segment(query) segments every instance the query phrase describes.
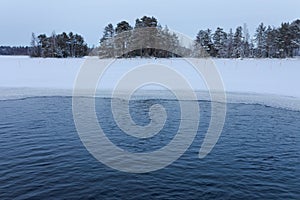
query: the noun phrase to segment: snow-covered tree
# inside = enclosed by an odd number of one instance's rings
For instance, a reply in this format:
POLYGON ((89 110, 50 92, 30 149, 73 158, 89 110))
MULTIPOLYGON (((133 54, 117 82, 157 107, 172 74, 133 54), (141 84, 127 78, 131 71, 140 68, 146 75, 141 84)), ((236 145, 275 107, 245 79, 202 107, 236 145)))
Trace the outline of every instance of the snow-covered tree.
POLYGON ((196 38, 196 43, 198 43, 209 55, 214 56, 215 54, 214 46, 212 40, 212 34, 210 29, 206 29, 208 30, 200 30, 197 35, 196 38))
POLYGON ((213 36, 213 40, 215 51, 215 56, 218 57, 226 57, 227 55, 227 34, 222 28, 218 27, 214 33, 213 36))
POLYGON ((233 43, 234 43, 233 38, 233 33, 232 29, 230 29, 228 34, 227 37, 227 43, 226 41, 227 45, 226 43, 227 48, 227 52, 226 50, 227 56, 229 58, 233 58, 233 52, 234 48, 233 43))
POLYGON ((30 57, 40 57, 40 53, 38 44, 38 40, 35 35, 36 34, 32 33, 32 36, 30 44, 31 46, 30 51, 29 53, 30 57))
POLYGON ((299 55, 300 55, 300 21, 299 19, 294 21, 293 21, 290 26, 291 41, 292 55, 290 56, 299 55))
POLYGON ((114 28, 112 24, 110 22, 104 29, 102 38, 100 39, 100 43, 106 40, 110 39, 114 37, 114 28))
POLYGON ((240 26, 239 25, 236 29, 235 33, 233 37, 233 57, 236 58, 244 57, 243 52, 243 42, 242 27, 240 26))
POLYGON ((277 44, 279 51, 279 56, 280 58, 291 57, 292 55, 292 49, 291 47, 292 37, 290 29, 290 27, 289 23, 282 23, 280 28, 278 30, 278 35, 277 44))
POLYGON ((131 32, 132 28, 129 23, 125 21, 120 21, 122 22, 118 23, 115 29, 115 33, 116 33, 114 40, 114 45, 115 55, 120 56, 124 56, 126 48, 128 48, 129 42, 130 44, 130 40, 131 32))
POLYGON ((100 40, 99 55, 99 56, 104 58, 107 57, 114 57, 114 41, 115 31, 113 25, 110 23, 104 28, 103 35, 100 40))
POLYGON ((256 48, 256 57, 262 58, 266 57, 267 53, 266 48, 267 50, 266 43, 266 28, 263 23, 261 23, 256 30, 255 36, 256 48))
POLYGON ((141 56, 147 56, 145 57, 153 56, 157 51, 158 50, 149 48, 153 43, 157 43, 157 37, 159 36, 158 27, 158 22, 156 18, 154 17, 143 16, 142 18, 136 20, 134 31, 134 41, 132 42, 135 47, 135 49, 139 49, 139 53, 137 53, 141 56), (143 28, 145 29, 140 29, 143 28))
POLYGON ((276 57, 276 52, 278 51, 276 45, 276 41, 277 31, 276 29, 271 27, 272 26, 268 26, 265 33, 266 33, 266 57, 271 58, 276 57))
POLYGON ((249 31, 246 23, 244 23, 243 28, 243 53, 244 57, 249 57, 250 55, 250 50, 251 44, 249 31))
POLYGON ((81 57, 87 55, 88 49, 87 45, 84 41, 83 37, 77 34, 74 35, 71 31, 68 35, 64 32, 61 34, 55 34, 54 31, 50 37, 48 37, 44 34, 40 34, 36 39, 36 43, 38 51, 38 56, 43 57, 55 57, 59 58, 66 57, 81 57))

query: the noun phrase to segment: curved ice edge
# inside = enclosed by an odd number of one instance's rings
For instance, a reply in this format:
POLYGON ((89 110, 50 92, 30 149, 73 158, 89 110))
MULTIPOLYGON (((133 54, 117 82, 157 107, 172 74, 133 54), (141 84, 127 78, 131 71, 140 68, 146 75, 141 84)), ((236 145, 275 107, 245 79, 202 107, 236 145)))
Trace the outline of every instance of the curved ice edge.
MULTIPOLYGON (((295 111, 300 111, 300 98, 298 97, 277 95, 275 94, 265 94, 246 92, 226 92, 226 103, 258 104, 276 108, 280 108, 295 111)), ((72 97, 74 91, 70 89, 28 88, 0 88, 0 100, 14 100, 27 98, 32 97, 50 97, 57 96, 72 97)), ((147 100, 151 99, 172 100, 176 100, 176 96, 172 92, 165 90, 140 90, 132 95, 130 100, 147 100)), ((195 92, 199 101, 211 101, 209 91, 195 91, 195 92)), ((97 91, 94 97, 105 98, 112 98, 112 90, 100 90, 102 91, 97 91)), ((114 98, 123 98, 127 92, 126 91, 115 94, 114 98)), ((92 97, 85 94, 84 90, 76 97, 92 97)), ((187 96, 185 97, 187 101, 192 99, 187 96)), ((218 102, 223 103, 225 102, 216 100, 218 102)), ((217 97, 218 92, 214 92, 217 97)), ((184 91, 178 91, 181 92, 184 94, 184 91)))

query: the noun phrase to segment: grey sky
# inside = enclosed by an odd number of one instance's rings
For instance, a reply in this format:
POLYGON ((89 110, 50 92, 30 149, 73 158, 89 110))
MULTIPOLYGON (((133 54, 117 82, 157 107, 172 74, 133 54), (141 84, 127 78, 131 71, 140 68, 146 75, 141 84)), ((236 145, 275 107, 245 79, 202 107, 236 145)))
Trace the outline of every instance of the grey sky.
POLYGON ((227 32, 230 27, 234 29, 246 22, 251 33, 253 33, 257 25, 261 22, 275 26, 279 26, 281 22, 288 22, 300 18, 299 10, 300 6, 300 0, 249 0, 245 1, 239 0, 153 0, 146 1, 140 0, 108 0, 104 1, 100 0, 0 0, 0 25, 1 29, 0 36, 0 45, 29 45, 32 31, 38 34, 43 33, 50 34, 54 31, 57 33, 72 31, 83 35, 86 41, 90 45, 97 45, 102 33, 104 26, 110 23, 115 24, 123 19, 134 25, 135 19, 147 15, 156 17, 162 26, 168 25, 169 28, 185 34, 193 38, 200 29, 212 28, 214 31, 217 26, 223 27, 227 32))

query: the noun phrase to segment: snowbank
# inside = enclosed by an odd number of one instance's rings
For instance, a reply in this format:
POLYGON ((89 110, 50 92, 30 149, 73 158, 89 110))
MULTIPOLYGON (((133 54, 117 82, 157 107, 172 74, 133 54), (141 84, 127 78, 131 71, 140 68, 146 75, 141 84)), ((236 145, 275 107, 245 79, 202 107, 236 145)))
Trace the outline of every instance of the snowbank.
MULTIPOLYGON (((250 101, 268 99, 275 103, 284 98, 292 102, 293 106, 300 106, 299 100, 300 98, 300 77, 300 58, 295 59, 215 59, 213 60, 222 78, 227 95, 229 99, 237 101, 250 101), (244 93, 243 98, 237 98, 238 94, 244 93)), ((81 66, 85 63, 86 58, 75 58, 59 59, 45 58, 30 58, 23 56, 0 56, 0 99, 13 98, 22 96, 39 95, 71 95, 74 83, 81 66)), ((122 76, 123 73, 139 65, 147 63, 155 63, 169 66, 180 72, 188 79, 195 90, 207 90, 203 81, 195 72, 191 67, 181 60, 175 59, 121 59, 114 63, 106 72, 100 82, 99 88, 105 90, 109 90, 114 87, 115 81, 122 76)))

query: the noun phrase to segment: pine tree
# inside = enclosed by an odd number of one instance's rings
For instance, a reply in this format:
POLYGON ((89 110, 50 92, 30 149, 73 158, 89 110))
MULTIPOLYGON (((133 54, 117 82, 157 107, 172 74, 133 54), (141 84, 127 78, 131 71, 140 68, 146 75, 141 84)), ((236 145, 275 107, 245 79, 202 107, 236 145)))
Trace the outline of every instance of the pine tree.
POLYGON ((209 29, 205 30, 200 30, 197 35, 196 37, 196 41, 206 52, 207 50, 207 53, 211 56, 215 56, 215 50, 213 45, 212 38, 211 30, 209 29))
POLYGON ((244 37, 243 42, 243 54, 245 58, 246 56, 246 58, 250 56, 250 36, 248 28, 246 23, 244 23, 243 28, 243 37, 244 35, 243 39, 244 37))
POLYGON ((45 34, 41 34, 38 36, 38 40, 39 40, 38 44, 40 51, 40 56, 43 57, 48 57, 47 53, 47 49, 48 45, 47 46, 48 41, 47 40, 47 36, 45 34))
POLYGON ((230 29, 228 34, 227 41, 227 45, 226 43, 227 49, 227 57, 229 58, 233 58, 234 56, 233 52, 234 48, 233 43, 234 45, 233 36, 234 38, 232 29, 230 29))
POLYGON ((256 57, 263 58, 267 56, 266 38, 266 28, 263 23, 261 23, 256 30, 255 37, 256 47, 256 57))
POLYGON ((103 35, 101 39, 100 40, 100 46, 99 51, 100 57, 104 58, 107 57, 114 57, 114 43, 115 31, 113 26, 110 22, 104 29, 103 35))
POLYGON ((53 31, 52 36, 48 37, 44 34, 39 35, 36 42, 38 51, 38 56, 43 57, 55 57, 59 58, 66 57, 79 57, 86 56, 88 52, 88 48, 86 43, 84 41, 83 37, 77 34, 74 35, 71 31, 68 35, 64 32, 61 34, 56 35, 53 31))
POLYGON ((152 56, 158 51, 156 49, 152 49, 149 47, 151 47, 153 43, 157 43, 157 41, 156 41, 159 36, 157 18, 145 16, 140 19, 136 19, 135 27, 134 27, 132 40, 131 45, 131 49, 135 49, 136 56, 137 55, 143 57, 143 56, 147 57, 152 56))
POLYGON ((69 39, 67 34, 64 31, 62 34, 58 34, 56 37, 56 42, 57 46, 56 55, 57 57, 62 58, 69 57, 70 55, 70 51, 68 47, 68 44, 67 43, 69 39))
POLYGON ((295 20, 295 21, 291 23, 290 27, 291 43, 292 52, 291 55, 292 57, 298 54, 299 53, 300 53, 299 51, 300 47, 300 20, 295 20))
POLYGON ((155 52, 156 57, 174 57, 179 56, 180 53, 181 55, 180 49, 179 41, 178 37, 175 33, 171 33, 168 28, 167 25, 164 29, 158 28, 159 32, 158 36, 155 42, 158 44, 155 46, 163 47, 159 49, 158 48, 158 52, 155 52), (161 50, 162 49, 164 50, 161 50))
POLYGON ((107 25, 104 29, 103 35, 101 39, 100 38, 100 43, 104 42, 106 40, 110 39, 114 37, 114 28, 112 24, 111 23, 107 25))
POLYGON ((88 48, 86 43, 84 41, 83 37, 81 35, 75 34, 74 37, 74 57, 82 57, 86 55, 87 53, 88 48))
POLYGON ((38 44, 38 41, 34 33, 32 33, 32 36, 30 44, 31 46, 30 53, 30 57, 38 57, 40 56, 38 44))
POLYGON ((53 30, 51 37, 50 38, 50 57, 57 57, 57 52, 58 48, 57 50, 56 39, 56 34, 53 30))
POLYGON ((279 56, 282 58, 288 57, 292 57, 292 35, 290 30, 290 26, 289 23, 282 23, 280 28, 278 30, 278 34, 279 38, 278 38, 279 56))
POLYGON ((227 57, 226 56, 227 52, 226 47, 227 49, 226 41, 227 43, 227 36, 226 32, 224 32, 222 28, 218 27, 213 35, 213 39, 215 51, 215 56, 221 58, 227 57))
POLYGON ((143 16, 141 19, 136 19, 136 21, 135 28, 139 28, 152 27, 157 27, 158 23, 157 19, 154 17, 143 16))
POLYGON ((237 26, 233 39, 233 57, 235 58, 239 58, 244 56, 243 53, 243 41, 242 28, 240 25, 238 28, 237 26))
POLYGON ((130 39, 132 27, 130 26, 128 22, 124 21, 118 23, 116 28, 115 29, 116 37, 115 35, 114 44, 115 44, 114 46, 116 53, 114 54, 120 56, 124 57, 125 56, 125 57, 129 56, 127 54, 125 55, 125 51, 128 46, 130 42, 130 39))
POLYGON ((271 27, 272 26, 268 26, 268 28, 267 28, 265 33, 266 35, 266 57, 271 58, 276 57, 276 53, 278 50, 277 51, 275 40, 276 42, 276 38, 277 32, 276 34, 276 29, 271 27))
POLYGON ((254 58, 255 56, 255 50, 254 43, 254 39, 251 39, 249 45, 249 56, 250 58, 254 58))

